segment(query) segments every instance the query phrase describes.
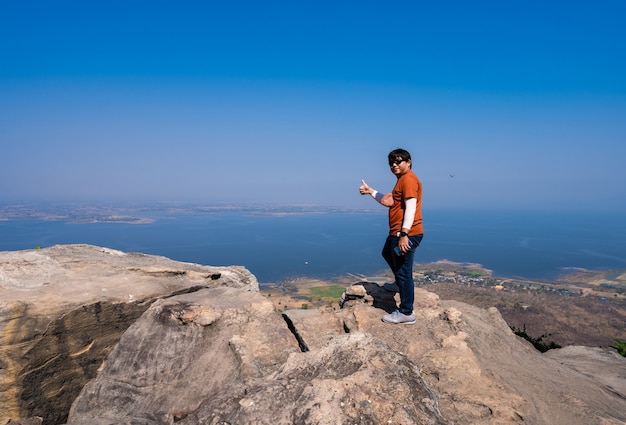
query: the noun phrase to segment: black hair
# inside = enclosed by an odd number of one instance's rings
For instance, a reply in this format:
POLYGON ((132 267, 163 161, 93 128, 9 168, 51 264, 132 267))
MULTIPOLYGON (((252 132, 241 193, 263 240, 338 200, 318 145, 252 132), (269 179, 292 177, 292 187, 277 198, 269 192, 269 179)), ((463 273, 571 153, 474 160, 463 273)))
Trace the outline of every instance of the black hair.
POLYGON ((409 161, 411 160, 411 156, 409 152, 403 149, 399 148, 392 151, 388 154, 388 159, 390 163, 397 159, 398 157, 405 161, 409 161))

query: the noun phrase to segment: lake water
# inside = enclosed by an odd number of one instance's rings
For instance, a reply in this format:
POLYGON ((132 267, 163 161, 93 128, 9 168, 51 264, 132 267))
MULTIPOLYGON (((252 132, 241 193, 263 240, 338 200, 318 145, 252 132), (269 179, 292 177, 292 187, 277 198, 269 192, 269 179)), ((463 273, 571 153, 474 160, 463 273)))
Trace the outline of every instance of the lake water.
MULTIPOLYGON (((261 283, 285 281, 297 277, 311 277, 327 279, 351 273, 370 275, 387 269, 380 252, 387 231, 386 214, 382 213, 326 213, 283 215, 267 215, 243 211, 220 212, 188 214, 141 213, 156 218, 153 224, 96 223, 72 224, 61 221, 28 220, 0 222, 0 252, 76 243, 97 245, 126 251, 160 255, 181 261, 217 266, 226 265, 243 265, 253 272, 261 283)), ((444 259, 459 262, 479 263, 501 276, 535 279, 550 279, 560 274, 563 267, 580 267, 592 269, 626 269, 626 226, 622 213, 587 213, 446 211, 424 211, 425 236, 415 256, 416 262, 423 263, 444 259)))

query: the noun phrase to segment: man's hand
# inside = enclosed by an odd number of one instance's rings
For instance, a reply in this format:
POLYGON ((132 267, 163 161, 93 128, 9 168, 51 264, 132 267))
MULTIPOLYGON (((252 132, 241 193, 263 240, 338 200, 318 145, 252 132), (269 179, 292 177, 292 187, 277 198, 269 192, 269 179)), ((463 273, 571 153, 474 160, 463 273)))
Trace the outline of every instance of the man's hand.
POLYGON ((373 192, 373 189, 368 186, 366 182, 362 179, 362 183, 360 187, 359 186, 359 191, 361 195, 365 195, 370 194, 373 192))
POLYGON ((400 237, 398 242, 398 246, 402 253, 403 254, 404 254, 410 250, 411 246, 410 241, 408 236, 403 236, 401 237, 400 237))

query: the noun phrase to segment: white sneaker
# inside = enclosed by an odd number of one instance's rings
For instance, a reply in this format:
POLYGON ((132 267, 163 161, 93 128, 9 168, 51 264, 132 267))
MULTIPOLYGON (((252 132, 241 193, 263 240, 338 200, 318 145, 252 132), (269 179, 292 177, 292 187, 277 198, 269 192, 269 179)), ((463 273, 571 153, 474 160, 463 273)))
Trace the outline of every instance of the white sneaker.
POLYGON ((382 317, 382 321, 393 324, 412 324, 416 323, 416 317, 414 313, 408 315, 402 314, 399 310, 395 310, 393 313, 386 315, 382 317))

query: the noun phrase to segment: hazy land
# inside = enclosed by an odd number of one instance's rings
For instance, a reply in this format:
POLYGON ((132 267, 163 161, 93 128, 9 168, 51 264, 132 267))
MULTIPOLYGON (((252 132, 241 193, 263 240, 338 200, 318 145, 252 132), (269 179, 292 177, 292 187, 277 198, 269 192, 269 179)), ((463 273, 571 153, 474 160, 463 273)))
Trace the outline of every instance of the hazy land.
POLYGON ((244 211, 253 215, 262 215, 281 216, 307 214, 343 212, 355 212, 365 213, 373 211, 381 212, 377 209, 371 210, 366 209, 340 208, 324 206, 303 204, 285 205, 260 205, 220 204, 214 205, 198 204, 158 203, 147 205, 126 204, 122 205, 103 202, 72 203, 46 203, 28 204, 30 203, 0 205, 0 221, 21 220, 46 220, 65 221, 76 224, 100 222, 107 222, 133 224, 149 224, 154 222, 154 215, 173 214, 194 214, 215 212, 244 211))

